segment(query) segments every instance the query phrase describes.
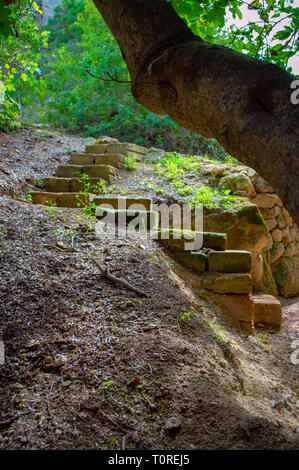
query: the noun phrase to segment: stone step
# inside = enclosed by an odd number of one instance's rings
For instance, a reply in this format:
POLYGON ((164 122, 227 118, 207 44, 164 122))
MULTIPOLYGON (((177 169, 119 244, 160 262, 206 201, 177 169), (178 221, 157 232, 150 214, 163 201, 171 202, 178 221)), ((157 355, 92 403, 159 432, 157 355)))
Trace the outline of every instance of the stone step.
POLYGON ((208 264, 210 272, 235 273, 249 273, 251 270, 252 260, 252 256, 249 251, 233 250, 226 251, 210 251, 208 254, 208 264))
MULTIPOLYGON (((191 251, 189 244, 202 240, 202 246, 208 248, 215 250, 219 250, 223 251, 226 250, 227 242, 227 235, 224 233, 202 232, 197 232, 189 230, 163 229, 159 229, 159 243, 172 251, 191 251)), ((197 251, 202 247, 197 245, 193 251, 197 251)))
POLYGON ((88 153, 102 154, 105 153, 118 153, 127 156, 136 156, 140 158, 147 153, 147 149, 138 145, 129 143, 120 143, 114 142, 116 143, 97 144, 91 145, 87 145, 85 150, 87 154, 88 153))
POLYGON ((252 279, 250 273, 231 273, 227 274, 219 273, 206 273, 202 278, 202 286, 206 289, 215 293, 224 294, 249 294, 252 290, 252 279))
POLYGON ((121 210, 109 209, 104 207, 98 206, 95 211, 95 215, 98 220, 114 226, 118 228, 123 228, 130 225, 135 225, 142 230, 153 230, 158 227, 159 223, 159 213, 154 211, 136 210, 121 210))
POLYGON ((279 300, 272 296, 267 294, 261 293, 253 293, 254 313, 254 321, 255 325, 280 327, 282 318, 282 308, 279 300))
POLYGON ((127 209, 135 210, 135 209, 148 211, 152 211, 152 200, 149 198, 139 198, 109 197, 105 197, 94 195, 91 197, 91 201, 98 206, 103 205, 101 206, 107 205, 111 206, 107 208, 118 210, 127 209))
POLYGON ((56 171, 56 177, 63 177, 68 178, 79 177, 83 174, 87 174, 89 177, 96 178, 103 178, 104 180, 109 182, 114 179, 117 174, 117 169, 110 165, 88 165, 84 166, 78 165, 59 165, 56 171))
POLYGON ((184 266, 192 270, 193 272, 198 273, 202 273, 206 271, 207 267, 207 256, 203 253, 195 251, 175 251, 172 253, 172 257, 178 262, 184 266))
POLYGON ((90 201, 90 194, 74 193, 68 193, 66 192, 62 193, 40 192, 30 192, 34 204, 40 204, 48 206, 54 204, 58 207, 78 208, 87 205, 89 205, 90 201))
MULTIPOLYGON (((78 193, 85 190, 85 185, 76 178, 71 178, 47 177, 49 178, 44 178, 43 183, 43 189, 47 192, 54 192, 58 193, 67 192, 74 192, 78 193)), ((100 178, 88 178, 88 182, 91 186, 95 187, 99 182, 104 181, 100 178)))
POLYGON ((70 156, 70 160, 71 164, 78 165, 110 165, 116 168, 123 168, 125 156, 121 154, 104 154, 86 153, 82 154, 78 153, 72 153, 70 156))

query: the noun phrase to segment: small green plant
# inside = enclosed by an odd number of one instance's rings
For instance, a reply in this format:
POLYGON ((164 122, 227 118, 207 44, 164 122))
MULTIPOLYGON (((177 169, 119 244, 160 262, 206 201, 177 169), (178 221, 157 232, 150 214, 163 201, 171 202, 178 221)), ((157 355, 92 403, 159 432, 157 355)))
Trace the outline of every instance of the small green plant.
POLYGON ((258 341, 264 343, 268 344, 270 339, 268 335, 269 334, 263 334, 258 338, 257 339, 258 341))
POLYGON ((90 183, 90 178, 88 174, 83 173, 78 181, 78 182, 83 184, 84 188, 80 193, 88 194, 86 193, 95 194, 106 194, 107 192, 107 183, 104 179, 94 184, 90 183))
POLYGON ((114 380, 110 380, 112 379, 108 380, 105 380, 104 382, 104 386, 107 388, 111 387, 114 382, 114 380))
POLYGON ((191 312, 184 312, 180 318, 182 321, 190 320, 191 318, 191 312))
POLYGON ((7 238, 8 234, 8 231, 6 230, 2 232, 0 232, 0 237, 4 238, 3 239, 7 238))
POLYGON ((33 181, 34 181, 35 186, 42 187, 44 186, 44 182, 43 180, 39 180, 35 178, 33 181))
POLYGON ((207 326, 212 329, 212 330, 215 334, 218 341, 226 341, 227 337, 226 338, 226 333, 225 329, 215 324, 215 322, 216 318, 214 318, 205 324, 207 325, 207 326))
POLYGON ((57 203, 55 201, 55 204, 52 200, 48 200, 44 203, 48 205, 44 208, 50 213, 50 215, 56 219, 57 217, 56 211, 57 207, 57 203))
POLYGON ((126 156, 124 160, 124 168, 131 171, 134 170, 136 170, 139 162, 138 163, 137 157, 133 155, 134 156, 126 156))
POLYGON ((163 194, 164 192, 164 190, 160 188, 161 189, 157 189, 156 192, 158 194, 163 194))

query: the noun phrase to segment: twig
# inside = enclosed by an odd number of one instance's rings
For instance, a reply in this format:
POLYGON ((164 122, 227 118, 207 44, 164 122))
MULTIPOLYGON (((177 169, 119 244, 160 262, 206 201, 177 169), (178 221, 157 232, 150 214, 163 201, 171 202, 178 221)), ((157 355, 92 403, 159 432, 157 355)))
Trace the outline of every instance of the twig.
POLYGON ((133 291, 143 296, 148 297, 148 294, 144 291, 135 287, 128 283, 125 279, 119 278, 111 274, 108 267, 104 268, 94 259, 92 259, 93 264, 100 270, 101 274, 108 278, 109 279, 124 286, 133 291))
POLYGON ((26 411, 28 412, 23 412, 16 415, 8 419, 1 421, 0 422, 0 429, 4 429, 10 426, 13 422, 17 420, 22 416, 27 415, 31 413, 31 411, 26 411))
POLYGON ((99 77, 90 72, 91 71, 85 70, 85 72, 94 78, 95 78, 102 81, 107 82, 114 82, 124 84, 131 84, 134 82, 130 81, 126 81, 120 80, 117 78, 116 71, 114 77, 110 74, 107 71, 107 75, 109 78, 110 79, 99 77))

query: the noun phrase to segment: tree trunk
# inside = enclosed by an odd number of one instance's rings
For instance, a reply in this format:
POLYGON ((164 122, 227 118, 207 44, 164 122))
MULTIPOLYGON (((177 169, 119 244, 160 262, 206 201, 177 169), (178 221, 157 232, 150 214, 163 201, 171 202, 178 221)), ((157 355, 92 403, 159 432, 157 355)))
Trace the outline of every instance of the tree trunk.
POLYGON ((206 43, 192 33, 166 0, 93 0, 119 45, 124 59, 128 66, 132 82, 132 92, 137 101, 151 111, 161 115, 167 114, 184 127, 202 135, 216 138, 225 150, 248 166, 253 168, 272 185, 295 220, 299 223, 298 175, 299 171, 297 154, 298 140, 299 105, 291 104, 291 83, 294 77, 275 66, 236 52, 224 47, 206 43))

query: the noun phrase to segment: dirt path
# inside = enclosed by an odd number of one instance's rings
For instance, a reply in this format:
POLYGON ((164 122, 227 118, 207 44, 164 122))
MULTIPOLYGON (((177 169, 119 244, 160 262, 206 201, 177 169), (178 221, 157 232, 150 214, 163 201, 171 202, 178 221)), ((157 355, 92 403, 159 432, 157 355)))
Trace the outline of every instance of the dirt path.
POLYGON ((123 240, 107 237, 100 240, 78 234, 83 221, 78 209, 49 209, 7 197, 17 181, 18 198, 25 190, 21 183, 22 179, 41 178, 52 173, 58 161, 67 160, 67 153, 61 153, 62 141, 79 150, 84 143, 81 139, 65 137, 41 138, 28 132, 26 142, 24 136, 0 136, 6 146, 0 155, 5 181, 0 199, 0 303, 0 334, 6 346, 6 362, 0 369, 0 449, 121 449, 123 441, 128 449, 298 449, 298 365, 291 363, 292 345, 299 332, 299 299, 284 300, 283 324, 279 333, 258 329, 256 337, 246 337, 223 320, 213 305, 205 300, 195 297, 173 271, 171 262, 153 240, 123 240), (148 297, 138 296, 125 288, 102 277, 90 261, 91 254, 101 262, 108 262, 114 274, 147 291, 148 297), (164 427, 171 416, 179 418, 180 426, 170 434, 164 427), (45 163, 40 164, 40 147, 44 145, 45 163), (31 145, 20 156, 16 150, 23 149, 24 141, 31 145), (190 319, 182 319, 184 312, 191 312, 190 319))

